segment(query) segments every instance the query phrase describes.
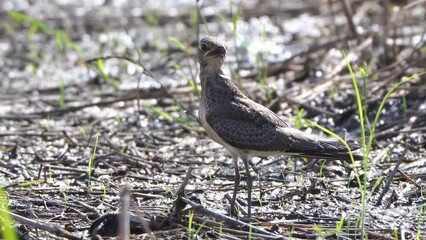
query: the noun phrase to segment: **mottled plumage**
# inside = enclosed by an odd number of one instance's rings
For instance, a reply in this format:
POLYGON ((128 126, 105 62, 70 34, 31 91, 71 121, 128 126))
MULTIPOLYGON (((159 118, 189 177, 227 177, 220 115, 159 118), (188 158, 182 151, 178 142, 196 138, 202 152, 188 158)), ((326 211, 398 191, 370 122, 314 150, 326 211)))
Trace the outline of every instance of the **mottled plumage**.
MULTIPOLYGON (((221 69, 226 53, 226 45, 217 39, 212 37, 205 37, 200 40, 198 51, 198 58, 200 65, 200 77, 202 90, 199 114, 202 124, 211 138, 226 148, 230 153, 234 161, 236 176, 233 199, 231 203, 231 211, 234 207, 237 189, 240 179, 238 165, 238 157, 243 160, 247 172, 249 203, 248 214, 251 218, 251 179, 249 171, 248 161, 251 156, 287 155, 347 160, 349 155, 345 146, 336 140, 323 139, 314 135, 310 135, 291 127, 275 113, 245 96, 228 77, 224 75, 221 69)), ((357 144, 349 143, 352 150, 359 148, 357 144)), ((361 156, 355 156, 358 160, 361 156)))

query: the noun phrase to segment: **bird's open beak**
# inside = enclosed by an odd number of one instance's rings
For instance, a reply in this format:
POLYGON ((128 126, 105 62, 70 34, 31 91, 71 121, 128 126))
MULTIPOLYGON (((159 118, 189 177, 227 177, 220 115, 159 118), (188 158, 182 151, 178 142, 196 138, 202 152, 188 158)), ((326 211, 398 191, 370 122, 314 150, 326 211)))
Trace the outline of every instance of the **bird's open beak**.
POLYGON ((211 50, 207 53, 207 56, 219 56, 224 57, 226 53, 226 49, 222 46, 220 46, 216 48, 211 50))

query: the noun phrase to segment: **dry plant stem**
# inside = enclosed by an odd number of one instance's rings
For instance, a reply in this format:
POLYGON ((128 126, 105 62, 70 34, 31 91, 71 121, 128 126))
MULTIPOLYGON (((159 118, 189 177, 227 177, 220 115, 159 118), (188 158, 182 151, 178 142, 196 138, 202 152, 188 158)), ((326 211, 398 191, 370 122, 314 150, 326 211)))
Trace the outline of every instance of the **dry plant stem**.
MULTIPOLYGON (((13 218, 14 220, 26 225, 28 225, 37 229, 43 230, 55 235, 55 236, 62 237, 67 239, 76 240, 81 240, 82 238, 71 233, 64 229, 60 228, 56 226, 52 226, 52 223, 43 223, 27 218, 24 217, 11 212, 7 212, 7 214, 10 214, 13 218)), ((0 211, 6 213, 5 211, 1 210, 0 211)))
MULTIPOLYGON (((50 136, 53 137, 58 135, 56 133, 46 132, 35 133, 33 132, 21 132, 17 131, 13 132, 14 131, 6 131, 4 132, 0 132, 0 137, 9 136, 13 136, 32 137, 48 137, 50 136)), ((21 118, 20 120, 31 120, 25 118, 23 119, 21 118)), ((0 116, 0 120, 2 117, 4 116, 0 116)), ((8 119, 7 117, 3 119, 8 119)), ((8 120, 12 120, 14 119, 10 119, 8 120)), ((30 119, 33 120, 35 119, 30 119)))
MULTIPOLYGON (((247 231, 234 229, 223 226, 223 223, 211 220, 204 217, 198 217, 194 216, 193 221, 194 222, 198 224, 205 223, 203 227, 209 229, 210 232, 214 232, 218 227, 222 226, 222 237, 219 239, 228 239, 225 237, 223 237, 223 232, 224 232, 235 235, 247 237, 247 240, 250 235, 252 239, 271 239, 270 234, 267 235, 258 233, 248 232, 247 231)), ((276 236, 275 236, 271 238, 275 239, 276 236)), ((238 238, 236 239, 242 239, 240 238, 242 237, 238 238)))
POLYGON ((19 120, 31 118, 29 119, 37 119, 44 118, 48 116, 52 117, 53 116, 61 116, 67 113, 76 112, 82 110, 86 108, 97 106, 107 106, 115 103, 135 100, 139 97, 135 95, 135 96, 116 98, 115 99, 91 103, 84 104, 77 106, 66 107, 62 109, 55 109, 48 111, 43 111, 37 112, 33 114, 28 115, 22 114, 24 115, 6 115, 0 116, 0 119, 14 119, 19 120))
POLYGON ((48 165, 44 166, 44 168, 45 171, 53 170, 57 170, 69 172, 83 174, 87 173, 87 169, 81 169, 69 167, 58 166, 54 165, 48 165))
POLYGON ((419 190, 420 191, 422 190, 422 186, 420 185, 412 179, 413 178, 409 176, 404 172, 399 169, 398 168, 398 172, 402 175, 404 179, 408 181, 417 187, 419 190))
MULTIPOLYGON (((387 31, 382 31, 383 35, 380 42, 384 50, 385 61, 386 63, 390 63, 391 60, 389 54, 389 47, 387 43, 386 42, 389 36, 389 32, 387 31)), ((383 14, 383 27, 386 29, 392 28, 392 26, 389 26, 389 10, 388 12, 389 6, 389 0, 384 0, 384 4, 383 9, 384 9, 383 14)))
MULTIPOLYGON (((146 233, 149 235, 149 239, 154 240, 157 238, 155 236, 151 229, 147 219, 144 218, 142 213, 140 209, 139 208, 135 208, 135 210, 137 213, 137 215, 136 216, 132 215, 130 215, 130 222, 136 222, 140 224, 145 233, 146 233), (135 218, 136 220, 136 221, 134 220, 135 218)), ((134 194, 133 195, 134 197, 134 194)))
POLYGON ((75 202, 75 203, 80 205, 84 207, 86 209, 92 212, 98 214, 96 215, 100 215, 100 213, 99 213, 97 208, 89 205, 89 204, 86 203, 82 201, 78 200, 76 201, 75 202))
MULTIPOLYGON (((231 233, 237 235, 243 236, 246 238, 242 238, 245 239, 283 239, 281 236, 281 238, 277 238, 277 236, 271 236, 269 233, 268 235, 264 234, 257 233, 251 232, 251 233, 246 231, 238 230, 230 228, 225 228, 225 227, 221 230, 228 232, 226 233, 231 233)), ((240 237, 236 239, 243 239, 240 237)), ((222 239, 224 238, 219 238, 222 239)))
POLYGON ((186 205, 182 199, 184 195, 184 191, 186 186, 187 185, 192 173, 193 168, 190 166, 187 171, 184 179, 177 190, 176 190, 174 194, 178 197, 176 199, 173 203, 172 215, 175 216, 176 216, 180 215, 182 210, 185 206, 186 205))
MULTIPOLYGON (((370 95, 374 96, 378 96, 377 92, 381 90, 385 87, 391 82, 399 77, 407 71, 410 67, 415 66, 418 62, 422 62, 426 61, 426 57, 422 57, 422 58, 416 60, 409 63, 404 62, 400 64, 403 66, 401 66, 395 67, 390 74, 373 88, 370 95)), ((380 96, 375 98, 380 99, 380 96)))
POLYGON ((383 139, 390 138, 396 135, 406 133, 404 134, 411 133, 415 133, 426 132, 426 127, 421 127, 423 128, 416 128, 405 130, 401 130, 395 131, 394 129, 390 129, 379 133, 377 134, 375 134, 375 139, 383 139))
POLYGON ((159 164, 151 161, 146 161, 146 160, 139 157, 129 155, 121 152, 120 149, 107 138, 107 141, 110 147, 113 148, 115 153, 123 158, 123 159, 128 162, 139 167, 147 168, 145 167, 154 167, 158 168, 160 167, 159 164))
POLYGON ((69 135, 67 131, 63 130, 65 131, 62 131, 63 134, 66 139, 70 142, 72 146, 78 146, 79 144, 76 140, 69 135))
POLYGON ((212 233, 215 234, 216 238, 219 239, 235 240, 241 240, 241 238, 232 236, 227 234, 222 233, 222 234, 212 233))
POLYGON ((130 208, 130 194, 131 190, 129 185, 127 183, 123 188, 120 193, 120 204, 119 223, 118 221, 119 227, 119 239, 124 240, 130 239, 130 218, 129 214, 130 208))
POLYGON ((182 198, 183 201, 191 206, 194 210, 194 211, 202 213, 215 218, 228 224, 234 227, 244 227, 248 229, 251 228, 253 233, 254 232, 255 232, 267 235, 274 239, 282 239, 282 237, 266 231, 262 229, 252 225, 230 217, 224 215, 205 208, 202 206, 188 199, 184 198, 182 198))
POLYGON ((187 185, 192 173, 193 168, 190 166, 187 171, 186 174, 186 175, 183 181, 179 187, 175 192, 175 195, 179 196, 177 197, 182 197, 184 196, 184 192, 186 185, 187 185))
POLYGON ((398 170, 399 166, 402 162, 405 157, 406 153, 407 153, 407 149, 405 149, 401 154, 399 157, 398 161, 395 166, 393 170, 389 176, 385 186, 383 189, 383 190, 376 203, 376 206, 380 206, 383 198, 385 194, 386 194, 389 189, 390 185, 392 182, 395 175, 398 170))
POLYGON ((395 238, 386 236, 386 235, 376 233, 369 231, 367 233, 369 238, 375 239, 388 240, 395 240, 395 238))
POLYGON ((327 3, 329 7, 330 11, 330 17, 333 27, 334 35, 338 36, 339 35, 338 33, 338 29, 335 19, 335 14, 333 10, 333 1, 331 0, 327 0, 327 3))
MULTIPOLYGON (((244 215, 248 214, 247 213, 244 209, 237 200, 236 202, 235 200, 234 210, 231 208, 230 207, 230 211, 235 211, 235 209, 239 209, 240 212, 244 215), (236 205, 237 208, 235 208, 236 205)), ((227 199, 231 204, 232 202, 233 201, 231 196, 227 193, 225 196, 226 200, 227 199)))
POLYGON ((17 175, 16 175, 6 170, 2 169, 0 169, 0 173, 4 174, 11 178, 16 178, 19 176, 17 175))
POLYGON ((349 27, 352 33, 357 39, 359 42, 360 38, 356 30, 356 27, 353 21, 353 13, 352 8, 350 4, 349 0, 342 0, 343 7, 345 15, 349 25, 349 27))

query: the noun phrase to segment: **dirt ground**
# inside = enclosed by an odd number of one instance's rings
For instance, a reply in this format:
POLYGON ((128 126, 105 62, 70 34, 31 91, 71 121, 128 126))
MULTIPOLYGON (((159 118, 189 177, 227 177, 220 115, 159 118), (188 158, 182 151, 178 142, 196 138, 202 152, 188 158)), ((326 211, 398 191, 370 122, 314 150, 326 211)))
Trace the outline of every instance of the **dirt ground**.
POLYGON ((20 239, 100 239, 104 238, 165 239, 426 239, 425 203, 426 175, 426 6, 424 1, 356 0, 248 1, 66 1, 2 0, 0 4, 0 182, 5 194, 0 201, 0 222, 3 230, 12 223, 20 239), (254 158, 251 164, 254 181, 253 220, 246 220, 247 202, 246 174, 242 171, 242 181, 237 198, 239 215, 230 217, 229 206, 234 180, 234 167, 226 150, 207 136, 197 117, 200 92, 196 54, 198 40, 205 35, 215 36, 229 42, 225 70, 250 98, 270 108, 295 127, 320 135, 327 135, 305 119, 317 123, 342 137, 362 143, 365 132, 364 161, 351 162, 285 157, 254 158), (15 222, 6 222, 2 216, 9 212, 15 222), (363 110, 360 118, 358 102, 363 110))

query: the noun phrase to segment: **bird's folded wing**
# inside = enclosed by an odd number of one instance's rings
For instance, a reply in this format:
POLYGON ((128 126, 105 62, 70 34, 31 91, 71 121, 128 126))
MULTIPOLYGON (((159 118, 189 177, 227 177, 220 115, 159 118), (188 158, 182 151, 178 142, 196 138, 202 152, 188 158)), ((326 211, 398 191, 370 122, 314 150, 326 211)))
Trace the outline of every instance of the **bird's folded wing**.
MULTIPOLYGON (((221 111, 216 111, 217 114, 206 114, 206 120, 211 127, 224 142, 236 148, 247 151, 265 152, 265 155, 272 155, 273 153, 290 154, 296 155, 325 157, 341 159, 342 155, 347 153, 346 147, 338 141, 334 140, 323 139, 317 136, 304 133, 301 131, 291 127, 274 113, 268 109, 254 102, 245 104, 240 102, 240 104, 232 104, 227 107, 223 107, 221 111), (334 153, 338 155, 333 157, 334 153)), ((350 144, 350 148, 357 148, 354 144, 350 144)))
MULTIPOLYGON (((267 152, 276 151, 282 152, 293 148, 292 146, 304 140, 298 139, 294 139, 291 134, 280 130, 289 128, 287 123, 274 113, 265 107, 254 102, 249 99, 240 99, 239 103, 233 102, 226 106, 206 114, 206 120, 210 126, 225 143, 242 150, 267 151, 267 152)), ((313 143, 309 148, 315 147, 313 143)))

